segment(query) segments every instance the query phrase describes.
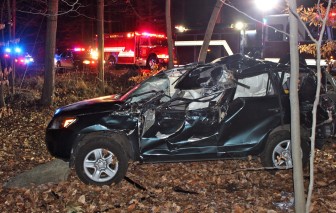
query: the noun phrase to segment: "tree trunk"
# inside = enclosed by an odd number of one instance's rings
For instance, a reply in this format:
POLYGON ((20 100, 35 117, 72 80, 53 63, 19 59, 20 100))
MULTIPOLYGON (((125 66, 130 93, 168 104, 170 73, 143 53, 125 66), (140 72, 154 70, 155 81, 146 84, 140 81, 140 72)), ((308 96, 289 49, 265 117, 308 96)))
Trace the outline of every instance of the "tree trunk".
MULTIPOLYGON (((291 68, 290 91, 290 97, 291 119, 291 144, 292 148, 293 170, 294 191, 295 197, 295 212, 300 213, 305 211, 305 199, 303 179, 302 159, 301 150, 300 124, 300 118, 299 103, 298 90, 299 68, 298 40, 298 21, 294 15, 291 13, 289 14, 290 30, 290 64, 291 68)), ((292 11, 296 11, 297 6, 295 0, 289 0, 289 6, 292 11)))
POLYGON ((5 107, 5 103, 4 90, 4 86, 3 82, 4 80, 3 75, 3 71, 1 67, 1 62, 0 64, 0 108, 5 107))
POLYGON ((204 38, 203 44, 200 51, 198 59, 198 62, 200 62, 204 63, 206 59, 207 52, 212 35, 215 24, 218 16, 223 5, 225 1, 226 0, 217 0, 216 4, 214 8, 210 19, 208 24, 204 38))
POLYGON ((100 82, 100 89, 103 95, 104 93, 104 0, 98 0, 97 15, 98 20, 97 21, 98 42, 98 70, 99 74, 98 78, 100 82))
MULTIPOLYGON (((321 86, 321 81, 322 77, 321 70, 321 49, 323 38, 323 37, 326 27, 327 20, 329 16, 324 16, 326 17, 321 18, 322 23, 321 30, 318 41, 316 43, 316 53, 317 76, 317 87, 312 113, 313 117, 311 139, 311 147, 310 168, 310 179, 308 192, 306 206, 306 212, 309 212, 311 203, 312 194, 314 183, 314 167, 315 151, 314 153, 315 147, 316 125, 317 119, 317 115, 316 115, 319 102, 321 86)), ((332 4, 331 0, 328 0, 328 5, 326 9, 326 14, 330 14, 329 13, 331 9, 331 4, 332 4)))
POLYGON ((49 106, 52 105, 53 101, 55 79, 54 58, 56 43, 57 19, 58 7, 58 0, 48 0, 48 6, 47 29, 46 33, 45 54, 45 63, 44 78, 44 82, 41 99, 41 104, 45 106, 49 106))
MULTIPOLYGON (((4 75, 2 65, 0 62, 0 108, 4 107, 5 106, 4 93, 4 88, 3 83, 4 79, 4 75)), ((4 31, 1 27, 1 34, 2 38, 1 42, 4 42, 4 31)), ((1 14, 0 19, 1 17, 0 23, 3 23, 3 9, 1 9, 1 14)), ((2 8, 4 7, 4 3, 3 1, 2 8)))
MULTIPOLYGON (((7 4, 8 20, 9 25, 8 26, 8 42, 13 48, 14 44, 13 46, 14 43, 12 31, 13 24, 12 19, 12 15, 11 4, 10 0, 7 0, 7 4)), ((14 93, 14 89, 15 71, 15 62, 13 57, 11 57, 10 60, 10 64, 7 68, 8 70, 10 65, 11 69, 12 67, 12 70, 8 79, 10 80, 10 90, 13 95, 14 93)))
POLYGON ((171 0, 166 0, 166 13, 165 11, 166 17, 166 28, 167 34, 168 50, 169 58, 168 65, 168 69, 169 69, 173 68, 174 64, 173 63, 174 58, 173 51, 173 44, 172 35, 171 18, 171 0))
MULTIPOLYGON (((16 0, 12 0, 12 37, 15 41, 15 43, 17 42, 16 39, 16 0)), ((13 95, 15 93, 15 89, 14 87, 16 75, 16 65, 13 59, 13 63, 12 78, 13 79, 12 82, 13 86, 12 91, 13 95)))

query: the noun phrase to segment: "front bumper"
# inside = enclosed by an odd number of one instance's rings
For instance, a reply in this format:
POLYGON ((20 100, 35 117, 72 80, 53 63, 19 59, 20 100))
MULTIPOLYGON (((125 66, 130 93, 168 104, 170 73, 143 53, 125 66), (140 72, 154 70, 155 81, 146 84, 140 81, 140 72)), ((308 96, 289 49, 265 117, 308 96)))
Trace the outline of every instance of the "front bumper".
POLYGON ((51 155, 57 158, 59 158, 67 161, 70 159, 72 146, 73 146, 73 142, 76 139, 77 135, 73 133, 74 132, 69 129, 47 129, 46 131, 46 135, 45 142, 48 150, 51 155))

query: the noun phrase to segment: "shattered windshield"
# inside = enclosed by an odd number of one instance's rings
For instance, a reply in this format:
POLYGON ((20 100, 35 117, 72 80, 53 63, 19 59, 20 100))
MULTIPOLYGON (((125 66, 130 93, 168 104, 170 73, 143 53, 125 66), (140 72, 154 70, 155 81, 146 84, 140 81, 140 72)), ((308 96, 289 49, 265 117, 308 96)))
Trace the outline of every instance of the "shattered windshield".
POLYGON ((138 102, 148 98, 154 95, 158 92, 161 92, 165 94, 168 94, 169 86, 169 80, 167 76, 164 72, 163 72, 149 78, 143 82, 132 89, 119 99, 122 100, 128 101, 132 103, 134 102, 138 102))
POLYGON ((120 100, 130 102, 130 103, 139 102, 151 98, 159 93, 170 99, 182 99, 191 101, 194 100, 200 102, 203 98, 207 98, 215 95, 216 97, 220 95, 220 93, 229 88, 236 87, 236 82, 230 70, 227 70, 225 66, 202 66, 191 69, 173 69, 165 71, 151 77, 132 89, 130 91, 120 98, 120 100))
POLYGON ((234 78, 231 71, 228 70, 225 65, 216 66, 212 65, 208 66, 201 66, 196 68, 192 70, 185 76, 177 82, 176 87, 177 88, 183 90, 195 90, 204 88, 208 88, 217 87, 217 89, 222 89, 220 90, 227 88, 235 87, 234 78))

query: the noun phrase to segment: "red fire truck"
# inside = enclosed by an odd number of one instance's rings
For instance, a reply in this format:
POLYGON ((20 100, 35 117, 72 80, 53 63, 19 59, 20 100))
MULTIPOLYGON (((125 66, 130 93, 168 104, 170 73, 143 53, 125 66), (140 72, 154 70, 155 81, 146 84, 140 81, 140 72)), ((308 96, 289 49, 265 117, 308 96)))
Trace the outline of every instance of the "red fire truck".
POLYGON ((104 55, 105 65, 124 64, 135 64, 142 67, 146 67, 150 68, 158 64, 167 64, 168 60, 168 50, 167 39, 165 35, 145 32, 126 32, 122 33, 104 34, 104 55))

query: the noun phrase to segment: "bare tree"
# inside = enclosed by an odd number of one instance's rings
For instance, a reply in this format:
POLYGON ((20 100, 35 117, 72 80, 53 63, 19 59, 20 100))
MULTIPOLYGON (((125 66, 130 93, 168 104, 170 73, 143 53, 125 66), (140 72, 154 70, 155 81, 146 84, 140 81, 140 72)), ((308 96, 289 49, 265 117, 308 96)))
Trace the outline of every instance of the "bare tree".
POLYGON ((290 77, 291 75, 290 86, 290 97, 291 119, 291 144, 292 148, 293 170, 294 189, 295 203, 295 212, 304 212, 305 206, 305 201, 303 179, 302 159, 301 150, 300 120, 299 97, 298 92, 299 66, 298 41, 298 20, 295 16, 291 11, 295 11, 297 7, 295 0, 290 0, 289 3, 290 12, 289 16, 290 28, 290 62, 291 70, 290 77))
POLYGON ((173 43, 172 36, 171 19, 171 0, 166 0, 166 30, 167 32, 168 48, 169 59, 168 64, 168 69, 169 69, 173 68, 173 43))
POLYGON ((56 42, 57 19, 58 7, 58 0, 48 0, 48 9, 47 24, 46 41, 47 41, 45 45, 45 63, 44 82, 41 99, 41 104, 48 106, 52 105, 54 92, 55 79, 54 58, 56 42))
MULTIPOLYGON (((0 108, 5 107, 5 99, 4 90, 4 86, 6 79, 5 73, 2 67, 1 62, 0 64, 0 108)), ((1 24, 0 28, 2 36, 2 43, 4 39, 4 33, 3 28, 4 30, 5 26, 4 24, 1 24)), ((0 23, 3 23, 3 10, 1 10, 1 15, 0 17, 1 19, 0 23)), ((5 2, 3 2, 2 5, 3 8, 5 2)))
POLYGON ((97 11, 97 18, 98 18, 97 22, 98 42, 98 68, 99 76, 98 76, 100 83, 100 88, 102 93, 104 93, 104 0, 98 0, 97 3, 98 4, 97 11))
MULTIPOLYGON (((8 42, 10 43, 14 43, 13 39, 15 39, 15 34, 13 37, 13 20, 11 6, 12 6, 10 1, 8 0, 7 1, 7 8, 8 14, 7 12, 9 24, 8 37, 8 42)), ((10 89, 12 94, 14 94, 14 89, 15 71, 15 65, 14 60, 15 59, 11 58, 10 63, 10 65, 12 68, 10 84, 10 89)))
MULTIPOLYGON (((323 36, 325 31, 329 16, 328 15, 331 9, 331 5, 332 1, 328 0, 328 4, 326 8, 323 8, 325 14, 322 14, 321 5, 317 5, 318 9, 317 10, 318 19, 316 20, 320 22, 320 33, 317 41, 307 28, 301 20, 301 22, 305 27, 308 34, 311 39, 314 43, 316 47, 316 55, 317 77, 317 91, 316 89, 315 99, 312 112, 313 116, 311 139, 311 146, 310 169, 310 180, 307 199, 306 206, 306 212, 309 212, 310 208, 313 188, 314 182, 314 162, 315 154, 314 150, 315 146, 316 126, 317 119, 316 115, 319 102, 322 75, 321 70, 321 64, 322 46, 323 36)), ((315 17, 314 20, 312 21, 316 21, 315 17)))
POLYGON ((0 108, 5 107, 5 103, 4 90, 4 74, 0 63, 0 108))
POLYGON ((334 48, 325 48, 331 45, 331 47, 333 42, 327 42, 324 44, 322 44, 323 38, 327 23, 331 23, 327 14, 329 14, 331 6, 331 0, 328 0, 328 4, 326 8, 319 4, 315 5, 316 13, 315 15, 315 10, 312 8, 305 10, 308 13, 302 13, 302 8, 300 8, 301 12, 301 17, 303 20, 301 20, 299 14, 294 10, 291 11, 301 23, 305 28, 305 29, 313 43, 312 45, 305 46, 300 48, 301 51, 311 53, 316 55, 317 81, 317 86, 314 103, 312 111, 312 116, 313 116, 311 136, 310 135, 311 143, 310 170, 310 180, 307 198, 305 209, 305 213, 310 211, 312 194, 314 183, 314 166, 315 150, 315 146, 316 126, 317 118, 316 114, 319 103, 319 99, 320 95, 322 74, 321 67, 321 57, 322 55, 326 56, 329 52, 325 50, 331 50, 334 48), (315 39, 303 21, 304 20, 310 22, 314 24, 319 26, 320 32, 318 38, 319 39, 315 39), (314 14, 313 19, 309 21, 309 15, 313 12, 314 14), (313 51, 309 48, 314 47, 313 51))
POLYGON ((225 1, 226 0, 217 0, 216 4, 214 8, 208 24, 204 38, 203 44, 200 51, 198 59, 198 62, 202 62, 204 63, 206 58, 207 52, 210 42, 215 24, 218 16, 223 5, 225 1))

